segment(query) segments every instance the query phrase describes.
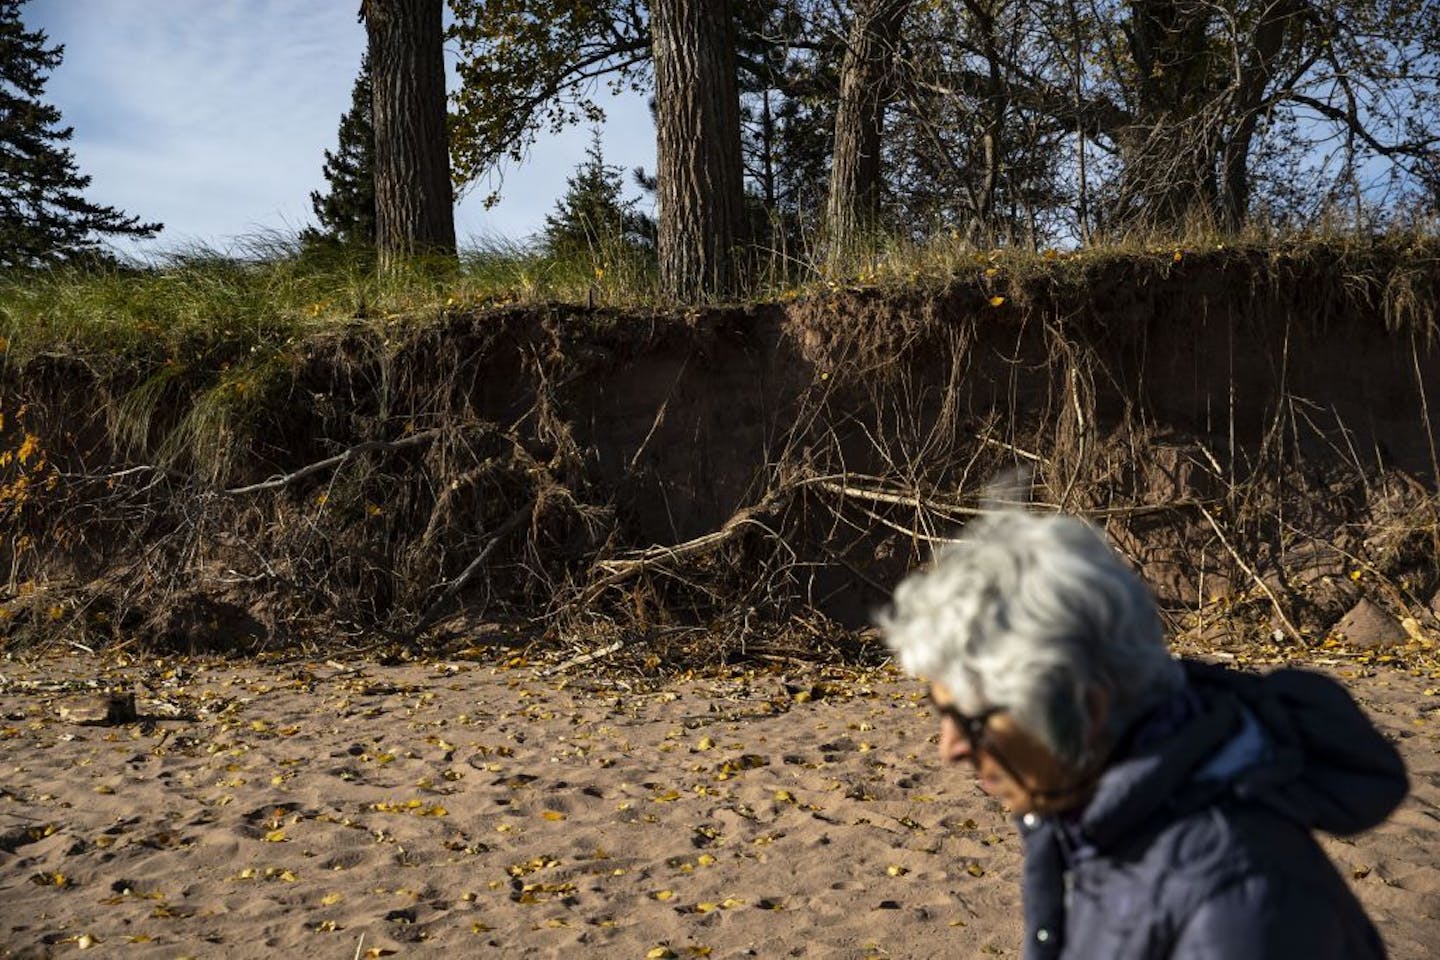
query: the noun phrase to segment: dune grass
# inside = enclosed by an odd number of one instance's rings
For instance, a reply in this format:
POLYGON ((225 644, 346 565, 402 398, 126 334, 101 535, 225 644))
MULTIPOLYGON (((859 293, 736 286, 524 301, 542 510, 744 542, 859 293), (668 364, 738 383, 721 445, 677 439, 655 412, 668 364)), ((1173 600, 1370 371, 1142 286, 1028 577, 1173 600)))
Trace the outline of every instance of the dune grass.
MULTIPOLYGON (((419 322, 453 310, 554 301, 624 308, 663 306, 652 255, 621 246, 581 249, 559 257, 527 244, 491 239, 464 248, 457 260, 415 261, 381 275, 368 251, 305 247, 293 236, 266 234, 251 237, 224 251, 196 246, 164 255, 151 264, 0 273, 0 336, 8 364, 23 364, 42 353, 81 356, 102 367, 149 366, 160 363, 225 367, 265 361, 315 333, 350 327, 419 322)), ((1265 260, 1302 259, 1320 250, 1351 265, 1358 274, 1383 261, 1433 274, 1440 259, 1440 241, 1430 232, 1358 238, 1352 233, 1222 236, 1201 229, 1182 236, 1130 235, 1080 249, 981 248, 954 234, 920 242, 882 236, 860 245, 840 264, 828 264, 816 256, 760 265, 745 301, 787 301, 857 286, 882 290, 929 289, 963 279, 1001 295, 1015 295, 1031 281, 1081 289, 1105 264, 1124 259, 1166 267, 1192 258, 1241 256, 1265 260)), ((1389 300, 1405 310, 1433 315, 1434 304, 1419 304, 1403 290, 1389 300)))
POLYGON ((248 353, 278 349, 318 330, 428 316, 449 308, 544 300, 619 302, 629 305, 654 299, 653 271, 640 258, 601 250, 558 258, 524 245, 493 241, 463 250, 458 260, 417 260, 382 275, 375 270, 369 251, 309 249, 290 238, 268 235, 250 238, 229 251, 198 247, 171 253, 146 266, 79 267, 0 274, 0 331, 10 362, 21 362, 43 353, 82 355, 117 363, 164 359, 232 362, 248 353))

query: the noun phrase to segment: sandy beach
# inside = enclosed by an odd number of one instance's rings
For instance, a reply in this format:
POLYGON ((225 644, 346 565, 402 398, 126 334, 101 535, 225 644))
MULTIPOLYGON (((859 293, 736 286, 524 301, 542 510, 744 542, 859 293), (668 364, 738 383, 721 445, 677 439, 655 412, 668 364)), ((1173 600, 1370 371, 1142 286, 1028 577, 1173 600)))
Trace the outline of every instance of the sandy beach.
MULTIPOLYGON (((1019 839, 1003 811, 958 770, 938 766, 933 722, 919 687, 890 671, 779 665, 760 670, 643 683, 578 669, 556 674, 518 657, 402 664, 159 660, 76 656, 0 660, 0 957, 47 957, 83 950, 114 957, 437 956, 443 951, 502 957, 1019 957, 1019 839), (102 687, 132 690, 137 718, 101 723, 102 687)), ((1324 841, 1400 960, 1429 958, 1440 941, 1440 700, 1436 677, 1386 666, 1342 667, 1342 679, 1402 749, 1412 773, 1413 794, 1385 826, 1356 839, 1324 841)))

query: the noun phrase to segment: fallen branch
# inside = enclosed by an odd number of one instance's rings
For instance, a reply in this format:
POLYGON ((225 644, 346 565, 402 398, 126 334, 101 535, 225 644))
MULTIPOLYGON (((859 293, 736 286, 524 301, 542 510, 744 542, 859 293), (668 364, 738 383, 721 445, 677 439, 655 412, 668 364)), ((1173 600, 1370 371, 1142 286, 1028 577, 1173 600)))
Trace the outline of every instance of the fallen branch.
POLYGON ((1245 561, 1234 547, 1229 542, 1215 517, 1203 505, 1199 507, 1200 512, 1208 522, 1224 547, 1239 566, 1267 596, 1286 631, 1293 641, 1304 645, 1305 641, 1299 631, 1286 614, 1279 599, 1273 591, 1245 561))
POLYGON ((580 606, 588 605, 606 589, 631 577, 662 561, 677 561, 707 555, 737 537, 744 527, 754 524, 772 533, 758 518, 771 510, 780 493, 768 494, 759 504, 739 510, 718 529, 676 545, 655 545, 625 557, 599 562, 594 567, 607 573, 604 577, 587 587, 578 602, 580 606))
POLYGON ((408 635, 411 640, 420 635, 437 621, 452 600, 460 593, 506 536, 532 514, 535 500, 530 500, 500 525, 478 554, 465 569, 424 612, 408 635))
POLYGON ((294 472, 241 487, 229 488, 224 491, 227 495, 240 495, 282 487, 296 482, 324 470, 338 466, 364 453, 382 451, 390 451, 430 443, 439 437, 441 431, 437 428, 424 431, 393 441, 367 441, 349 448, 334 456, 310 464, 294 472))

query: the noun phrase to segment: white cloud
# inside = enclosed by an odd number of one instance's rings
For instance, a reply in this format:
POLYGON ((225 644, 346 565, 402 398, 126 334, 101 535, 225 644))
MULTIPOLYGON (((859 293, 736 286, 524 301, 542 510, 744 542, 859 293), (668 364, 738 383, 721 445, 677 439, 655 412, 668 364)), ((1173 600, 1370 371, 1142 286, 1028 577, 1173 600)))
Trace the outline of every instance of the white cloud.
MULTIPOLYGON (((164 249, 197 240, 223 245, 228 238, 262 229, 297 229, 312 220, 308 192, 321 186, 322 151, 333 146, 338 120, 346 109, 365 40, 354 0, 45 0, 21 7, 25 21, 66 46, 64 62, 51 77, 47 97, 76 129, 72 145, 81 172, 94 177, 87 198, 168 225, 159 239, 134 249, 164 249)), ((503 203, 484 211, 479 190, 459 206, 456 229, 463 236, 499 235, 519 239, 535 232, 563 189, 565 178, 583 158, 589 131, 577 129, 539 141, 528 164, 507 173, 503 203)), ((639 97, 629 96, 609 102, 610 120, 604 138, 608 163, 654 166, 654 138, 647 109, 639 97)))

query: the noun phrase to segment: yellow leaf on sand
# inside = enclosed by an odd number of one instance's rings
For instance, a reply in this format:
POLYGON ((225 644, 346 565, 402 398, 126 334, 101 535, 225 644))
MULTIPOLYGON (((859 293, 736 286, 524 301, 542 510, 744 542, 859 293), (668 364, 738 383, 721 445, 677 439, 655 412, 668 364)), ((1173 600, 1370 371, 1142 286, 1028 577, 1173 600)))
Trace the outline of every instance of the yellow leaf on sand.
POLYGON ((972 876, 977 878, 983 876, 985 872, 983 868, 977 863, 972 862, 966 869, 966 872, 972 876))
POLYGON ((651 894, 652 898, 661 901, 668 901, 674 897, 673 891, 667 890, 659 890, 661 891, 656 891, 651 894))
POLYGON ((325 906, 330 906, 342 900, 342 895, 337 892, 331 892, 322 897, 320 903, 325 906))
POLYGON ((284 829, 276 829, 266 833, 263 838, 264 842, 273 842, 271 843, 285 842, 286 839, 284 829))
POLYGON ((697 863, 701 866, 711 866, 716 862, 716 858, 712 855, 708 854, 701 854, 697 859, 697 863))
POLYGON ((668 946, 661 945, 651 949, 646 953, 647 960, 669 960, 678 956, 668 946))
POLYGON ((989 298, 989 304, 993 307, 999 307, 1006 302, 1006 298, 1004 296, 996 295, 989 298))
POLYGON ((897 865, 892 865, 887 868, 887 875, 894 877, 898 877, 903 876, 909 873, 909 869, 903 866, 897 865))
POLYGON ((542 813, 542 817, 548 821, 564 821, 566 818, 565 814, 554 810, 544 810, 542 813))
POLYGON ((774 797, 776 801, 787 803, 795 803, 796 799, 788 790, 780 789, 775 792, 774 797))

